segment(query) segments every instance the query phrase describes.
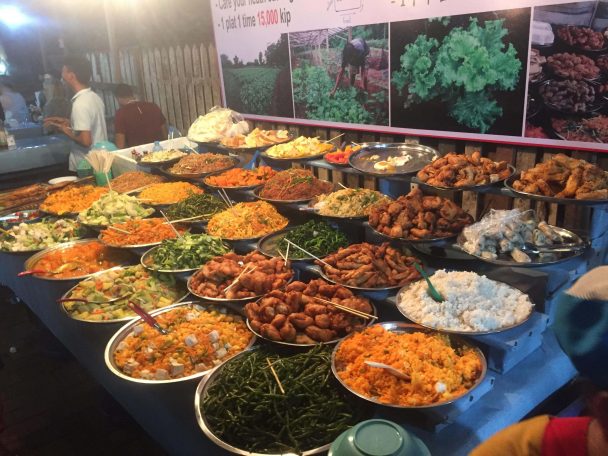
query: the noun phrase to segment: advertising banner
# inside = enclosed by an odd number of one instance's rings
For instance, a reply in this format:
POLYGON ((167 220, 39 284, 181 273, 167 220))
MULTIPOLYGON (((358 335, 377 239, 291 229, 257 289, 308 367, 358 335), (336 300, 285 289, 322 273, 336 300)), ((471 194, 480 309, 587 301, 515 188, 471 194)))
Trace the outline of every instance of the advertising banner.
POLYGON ((602 151, 608 150, 608 0, 576 2, 521 0, 301 0, 211 0, 225 105, 252 119, 423 136, 602 151))

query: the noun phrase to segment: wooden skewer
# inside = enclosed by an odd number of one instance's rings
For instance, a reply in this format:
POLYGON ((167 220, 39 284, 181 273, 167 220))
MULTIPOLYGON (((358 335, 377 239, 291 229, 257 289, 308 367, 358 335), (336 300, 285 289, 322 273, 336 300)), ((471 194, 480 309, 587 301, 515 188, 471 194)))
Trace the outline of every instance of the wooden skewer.
POLYGON ((285 257, 284 265, 286 266, 287 264, 288 257, 289 253, 290 245, 288 242, 286 250, 285 257))
POLYGON ((203 214, 197 216, 180 219, 174 220, 167 222, 163 222, 163 224, 174 224, 187 221, 195 220, 200 218, 210 216, 214 214, 203 214))
POLYGON ((224 293, 235 285, 241 278, 245 273, 250 273, 257 269, 257 266, 253 266, 250 270, 249 267, 252 265, 248 264, 247 265, 239 275, 234 279, 232 283, 227 286, 223 291, 224 291, 224 293))
POLYGON ((128 234, 128 235, 132 234, 132 232, 125 230, 112 226, 108 226, 108 229, 116 231, 121 233, 128 234))
POLYGON ((343 136, 344 136, 345 133, 341 133, 343 134, 340 134, 328 140, 327 140, 323 142, 328 143, 334 140, 343 136))
POLYGON ((377 319, 378 317, 346 306, 318 297, 313 298, 317 300, 333 306, 343 311, 350 313, 354 315, 368 320, 371 319, 377 319))
POLYGON ((221 188, 218 190, 223 194, 223 198, 229 207, 233 207, 232 201, 231 201, 226 192, 225 189, 221 188))
POLYGON ((284 238, 286 242, 287 242, 300 250, 308 255, 329 267, 333 267, 332 266, 328 264, 328 263, 314 255, 302 248, 288 239, 286 238, 284 238))
POLYGON ((267 363, 278 385, 280 390, 283 395, 285 394, 285 391, 281 382, 275 370, 272 365, 272 364, 268 358, 266 358, 267 363))
POLYGON ((169 225, 173 230, 178 238, 181 238, 182 236, 178 231, 171 223, 170 221, 164 213, 163 211, 159 211, 169 225))
POLYGON ((155 184, 148 184, 123 193, 126 195, 128 195, 133 193, 137 193, 155 184))
POLYGON ((106 177, 107 185, 108 187, 110 192, 112 192, 113 191, 110 180, 111 181, 110 177, 109 172, 104 172, 104 173, 106 177))
POLYGON ((340 182, 338 182, 338 185, 342 187, 344 189, 348 189, 348 187, 347 187, 340 182))

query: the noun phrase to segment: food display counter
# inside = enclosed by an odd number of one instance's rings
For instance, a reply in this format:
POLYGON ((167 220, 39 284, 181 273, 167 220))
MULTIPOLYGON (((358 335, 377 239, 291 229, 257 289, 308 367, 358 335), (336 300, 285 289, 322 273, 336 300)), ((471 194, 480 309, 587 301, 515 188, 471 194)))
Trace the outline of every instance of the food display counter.
MULTIPOLYGON (((463 455, 504 427, 518 421, 575 377, 576 371, 559 347, 550 327, 556 296, 590 268, 605 261, 608 242, 605 233, 607 204, 595 202, 591 228, 580 242, 570 246, 565 257, 534 256, 532 267, 509 260, 500 265, 491 262, 498 256, 476 257, 451 248, 473 220, 439 191, 409 192, 414 172, 380 178, 379 190, 392 199, 372 191, 355 191, 359 209, 343 204, 338 215, 321 215, 318 202, 328 201, 326 196, 302 197, 293 196, 316 186, 326 192, 337 191, 304 170, 262 173, 263 186, 221 186, 240 178, 257 180, 261 175, 246 172, 242 156, 237 167, 222 179, 205 179, 213 172, 223 172, 226 160, 201 154, 196 166, 210 168, 195 175, 172 162, 150 166, 138 161, 128 150, 115 153, 113 174, 137 177, 136 172, 151 173, 171 181, 182 180, 203 188, 170 205, 174 187, 158 181, 143 186, 121 180, 121 190, 137 196, 106 194, 77 216, 81 222, 89 222, 87 237, 98 237, 104 245, 133 251, 139 279, 145 270, 164 275, 163 284, 188 290, 210 306, 226 307, 246 314, 248 331, 257 336, 256 346, 274 347, 278 356, 305 352, 318 342, 332 344, 367 332, 372 321, 408 323, 400 295, 425 272, 435 277, 440 291, 449 286, 439 280, 451 272, 468 271, 472 279, 500 282, 529 309, 521 315, 507 315, 504 321, 466 319, 471 328, 439 327, 415 327, 431 336, 464 341, 478 353, 479 367, 473 370, 474 383, 455 396, 443 396, 445 385, 437 381, 433 398, 404 407, 385 406, 357 391, 340 377, 337 358, 332 358, 333 373, 352 394, 336 383, 353 403, 366 402, 367 415, 395 421, 421 439, 433 454, 463 455), (313 220, 328 222, 329 230, 342 231, 344 238, 323 238, 333 246, 318 257, 306 249, 321 248, 307 242, 321 236, 317 228, 308 238, 299 230, 313 220), (179 253, 180 247, 195 242, 205 258, 198 270, 191 265, 192 256, 179 253), (151 214, 139 205, 156 209, 155 219, 134 220, 151 214), (286 238, 298 232, 305 249, 286 238), (150 223, 158 227, 141 234, 138 227, 150 223), (162 216, 174 221, 176 230, 168 230, 162 216), (188 227, 194 234, 183 234, 188 227)), ((82 290, 93 290, 82 306, 67 307, 56 302, 60 298, 79 298, 75 280, 52 280, 64 270, 51 266, 45 280, 35 276, 17 277, 31 253, 8 252, 21 232, 2 236, 5 248, 0 250, 0 283, 11 288, 91 373, 169 454, 230 454, 202 431, 209 424, 200 417, 205 409, 195 409, 195 398, 213 378, 243 357, 224 360, 234 344, 220 344, 216 330, 207 333, 219 368, 207 375, 207 366, 191 358, 187 367, 176 354, 167 368, 140 366, 154 359, 154 347, 148 346, 149 361, 132 356, 119 366, 118 357, 108 360, 125 347, 119 331, 125 320, 143 314, 143 320, 122 329, 134 337, 155 327, 171 346, 172 331, 183 339, 179 354, 201 342, 191 331, 168 330, 171 313, 155 300, 138 298, 152 318, 131 302, 135 293, 120 287, 128 268, 118 267, 92 276, 82 282, 82 290)), ((264 164, 277 170, 291 168, 293 160, 279 163, 265 150, 269 144, 257 150, 264 164)), ((318 159, 309 161, 299 156, 297 163, 352 173, 361 172, 318 159)), ((59 196, 44 210, 76 213, 59 196)), ((498 183, 476 190, 522 197, 498 183)), ((182 139, 163 145, 195 155, 191 143, 182 139)), ((216 145, 211 149, 238 156, 238 151, 216 145)), ((275 371, 277 383, 269 376, 272 388, 283 387, 275 371)), ((488 311, 488 304, 479 301, 477 311, 488 311)), ((487 289, 476 296, 487 302, 487 289)), ((540 248, 541 241, 535 238, 531 248, 540 248)), ((242 325, 240 316, 227 320, 242 325)), ((537 232, 538 222, 528 221, 537 232)), ((567 245, 561 237, 556 247, 567 245)))
POLYGON ((7 130, 9 134, 13 135, 16 140, 28 138, 32 138, 42 136, 44 133, 43 127, 41 124, 32 122, 26 122, 19 125, 15 127, 7 126, 7 130))

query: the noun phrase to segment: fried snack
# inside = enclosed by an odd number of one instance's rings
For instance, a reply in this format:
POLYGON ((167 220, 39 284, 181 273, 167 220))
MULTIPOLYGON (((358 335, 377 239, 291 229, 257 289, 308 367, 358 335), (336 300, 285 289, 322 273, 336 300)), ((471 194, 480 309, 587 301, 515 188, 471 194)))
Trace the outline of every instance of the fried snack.
POLYGON ((608 199, 608 174, 599 167, 584 160, 573 159, 563 154, 557 154, 548 161, 537 165, 532 169, 522 172, 520 178, 513 183, 513 188, 519 191, 553 197, 562 198, 585 199, 608 199))
POLYGON ((249 298, 262 295, 274 290, 284 287, 293 276, 289 261, 285 263, 282 258, 268 258, 257 252, 252 252, 244 256, 234 253, 230 253, 216 257, 208 262, 198 271, 194 274, 190 282, 190 289, 198 295, 210 298, 235 299, 249 298))
POLYGON ((331 192, 333 185, 329 182, 320 180, 314 176, 310 170, 291 168, 280 172, 266 182, 260 192, 260 197, 276 200, 300 200, 309 199, 322 194, 331 192))
POLYGON ((427 165, 416 174, 419 180, 433 186, 451 188, 456 188, 489 184, 505 179, 511 174, 511 172, 506 161, 495 162, 487 158, 481 156, 481 152, 477 151, 470 156, 462 154, 450 153, 443 157, 438 159, 427 165))
POLYGON ((365 288, 377 288, 404 285, 421 277, 413 264, 419 260, 404 255, 399 251, 386 243, 375 245, 367 243, 360 243, 345 248, 341 248, 335 253, 324 258, 324 262, 315 261, 322 268, 327 278, 337 283, 349 286, 365 288))
POLYGON ((253 169, 233 168, 220 174, 207 176, 204 180, 205 184, 217 187, 228 188, 250 186, 262 184, 275 175, 276 171, 267 166, 262 166, 253 169))
POLYGON ((403 196, 392 202, 382 202, 372 208, 369 219, 369 225, 379 232, 392 237, 419 240, 452 236, 461 231, 464 227, 474 222, 473 218, 451 200, 437 196, 424 196, 421 190, 416 188, 407 195, 403 196))
POLYGON ((113 190, 119 193, 123 193, 143 187, 147 185, 164 182, 167 180, 164 177, 150 174, 138 171, 133 171, 122 174, 111 181, 111 185, 113 190))
POLYGON ((301 344, 312 344, 320 342, 328 342, 347 335, 364 327, 364 319, 339 309, 315 298, 316 297, 369 314, 373 311, 368 299, 356 296, 348 289, 340 285, 331 284, 321 279, 316 279, 306 283, 298 281, 293 282, 286 287, 284 291, 274 290, 259 301, 249 303, 244 307, 251 328, 266 338, 277 341, 282 341, 301 344))
POLYGON ((286 130, 263 130, 256 128, 247 135, 238 134, 233 137, 227 137, 222 139, 221 144, 230 148, 246 148, 259 147, 276 144, 285 141, 289 139, 289 132, 286 130))
POLYGON ((256 202, 250 202, 240 203, 219 213, 214 215, 210 220, 207 227, 208 234, 226 239, 246 239, 260 237, 265 235, 285 228, 289 222, 286 218, 279 214, 275 208, 270 204, 264 201, 258 201, 256 202))
POLYGON ((83 211, 87 209, 104 194, 108 192, 108 188, 104 187, 95 187, 91 185, 85 185, 83 186, 66 188, 48 196, 40 206, 40 209, 46 212, 61 215, 68 213, 74 213, 83 211))
POLYGON ((204 190, 190 183, 184 182, 169 182, 167 183, 160 183, 151 185, 142 191, 139 195, 140 200, 153 204, 174 204, 184 200, 194 194, 200 194, 204 193, 204 190))

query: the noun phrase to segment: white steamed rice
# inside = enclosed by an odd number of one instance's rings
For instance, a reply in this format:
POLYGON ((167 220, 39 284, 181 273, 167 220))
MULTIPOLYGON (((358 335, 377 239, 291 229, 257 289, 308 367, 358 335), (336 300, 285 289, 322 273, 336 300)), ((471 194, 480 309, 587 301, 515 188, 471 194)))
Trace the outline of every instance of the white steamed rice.
POLYGON ((471 272, 449 272, 439 269, 431 278, 432 283, 446 301, 439 303, 434 301, 428 293, 427 281, 421 280, 411 285, 409 289, 399 295, 397 304, 402 311, 420 324, 434 328, 466 332, 475 332, 490 331, 515 325, 526 319, 532 311, 533 305, 526 294, 505 284, 491 280, 484 276, 471 272))

